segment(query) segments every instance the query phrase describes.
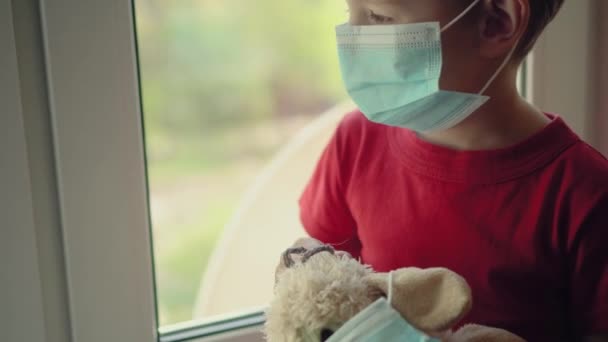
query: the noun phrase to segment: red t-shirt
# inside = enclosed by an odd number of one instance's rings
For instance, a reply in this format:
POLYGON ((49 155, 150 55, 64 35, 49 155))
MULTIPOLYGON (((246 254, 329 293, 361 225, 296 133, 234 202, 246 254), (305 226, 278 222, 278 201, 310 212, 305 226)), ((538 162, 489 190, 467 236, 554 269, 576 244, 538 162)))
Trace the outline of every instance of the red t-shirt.
POLYGON ((322 156, 311 180, 300 199, 302 224, 311 236, 361 257, 363 262, 382 272, 404 267, 446 267, 463 276, 472 288, 474 308, 462 323, 476 323, 507 329, 530 341, 576 341, 582 336, 608 332, 608 161, 576 136, 559 117, 554 117, 548 126, 524 142, 509 148, 490 151, 456 151, 427 143, 408 130, 372 123, 358 111, 344 117, 322 156))

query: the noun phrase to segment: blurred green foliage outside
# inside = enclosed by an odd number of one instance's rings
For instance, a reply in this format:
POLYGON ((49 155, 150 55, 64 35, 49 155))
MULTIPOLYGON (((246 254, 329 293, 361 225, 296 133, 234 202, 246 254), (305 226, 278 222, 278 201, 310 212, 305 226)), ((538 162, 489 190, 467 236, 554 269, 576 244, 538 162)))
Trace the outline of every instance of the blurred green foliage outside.
POLYGON ((297 130, 318 115, 346 97, 341 83, 335 49, 334 26, 347 18, 343 1, 318 0, 135 0, 135 7, 151 203, 160 323, 166 325, 191 319, 201 278, 218 237, 238 204, 241 196, 260 170, 297 130))

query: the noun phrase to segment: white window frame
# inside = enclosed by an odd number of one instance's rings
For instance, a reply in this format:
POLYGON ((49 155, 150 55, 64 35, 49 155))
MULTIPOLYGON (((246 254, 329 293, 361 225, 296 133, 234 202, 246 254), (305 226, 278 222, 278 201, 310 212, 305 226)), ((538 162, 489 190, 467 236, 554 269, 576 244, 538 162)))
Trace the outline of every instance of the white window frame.
POLYGON ((12 341, 46 341, 47 329, 45 323, 44 308, 34 217, 34 209, 27 148, 27 140, 24 124, 19 75, 18 60, 11 1, 7 0, 0 0, 0 219, 0 304, 0 324, 3 340, 12 341))
POLYGON ((61 216, 73 341, 101 342, 112 341, 189 341, 195 338, 207 341, 262 341, 260 327, 264 320, 261 313, 190 327, 183 327, 158 335, 150 224, 147 197, 143 126, 141 112, 133 7, 131 0, 40 0, 40 7, 45 46, 45 54, 51 116, 54 135, 54 149, 61 216))
MULTIPOLYGON (((260 326, 263 322, 262 313, 194 326, 185 326, 157 333, 153 264, 147 200, 145 161, 132 6, 131 0, 0 0, 0 105, 2 114, 0 118, 0 198, 2 275, 11 275, 0 282, 2 338, 13 341, 65 342, 55 326, 62 325, 72 342, 155 341, 176 342, 198 338, 202 341, 261 341, 260 326), (52 149, 55 177, 40 178, 37 164, 41 158, 31 146, 43 147, 45 141, 32 134, 39 123, 32 120, 22 98, 27 56, 19 55, 15 40, 29 18, 13 17, 16 5, 21 6, 26 2, 40 10, 46 70, 29 72, 47 79, 48 109, 51 113, 52 149), (62 242, 53 248, 63 248, 63 258, 57 257, 64 265, 49 262, 45 256, 53 254, 45 241, 52 234, 44 230, 47 218, 61 228, 62 242), (36 188, 56 187, 59 201, 56 224, 51 212, 56 200, 52 195, 37 193, 36 188), (48 274, 58 274, 64 281, 48 281, 48 274), (69 313, 53 315, 62 305, 69 309, 69 313), (59 294, 65 290, 67 299, 59 294)), ((529 64, 527 90, 532 101, 543 109, 561 114, 582 136, 591 139, 599 135, 592 106, 598 102, 590 85, 595 76, 587 60, 593 56, 595 47, 601 39, 593 38, 590 16, 600 17, 599 8, 606 12, 608 8, 601 0, 566 1, 563 11, 540 41, 529 64)))
POLYGON ((157 339, 153 273, 146 197, 145 168, 135 56, 135 43, 130 2, 126 0, 40 0, 51 118, 54 135, 54 148, 66 270, 73 341, 153 341, 157 339))

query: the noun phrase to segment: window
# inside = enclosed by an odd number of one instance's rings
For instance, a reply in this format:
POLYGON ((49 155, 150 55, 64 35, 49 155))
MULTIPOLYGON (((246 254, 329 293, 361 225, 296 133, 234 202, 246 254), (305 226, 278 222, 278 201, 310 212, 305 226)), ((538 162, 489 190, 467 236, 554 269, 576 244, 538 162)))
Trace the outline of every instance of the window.
POLYGON ((263 0, 251 1, 222 0, 202 1, 135 0, 150 204, 153 232, 159 323, 164 326, 187 321, 247 312, 261 308, 268 302, 272 293, 273 272, 277 257, 284 248, 303 233, 298 229, 297 198, 311 172, 324 144, 344 109, 339 108, 346 98, 340 78, 332 27, 345 19, 345 4, 341 2, 300 0, 288 1, 263 0))
POLYGON ((161 327, 192 320, 202 320, 258 310, 268 302, 272 293, 273 270, 279 253, 296 238, 304 234, 298 227, 297 198, 335 124, 346 109, 340 105, 346 98, 340 78, 332 32, 334 26, 345 19, 345 6, 342 2, 301 0, 291 1, 259 0, 255 1, 197 1, 135 0, 147 158, 148 181, 153 232, 159 319, 161 327))
MULTIPOLYGON (((34 211, 41 215, 35 231, 22 241, 12 240, 21 255, 41 259, 40 251, 56 248, 63 262, 45 264, 45 269, 65 281, 65 288, 42 281, 41 300, 28 296, 32 288, 9 282, 14 292, 44 307, 54 301, 69 308, 69 314, 61 315, 50 309, 45 315, 49 327, 60 325, 73 340, 90 342, 113 341, 153 341, 158 337, 150 246, 145 177, 136 64, 133 14, 130 2, 122 0, 93 1, 56 0, 11 2, 30 5, 39 18, 43 42, 23 38, 23 31, 31 29, 27 19, 14 8, 0 13, 14 16, 17 44, 37 51, 16 55, 20 63, 29 67, 18 70, 21 80, 25 70, 48 80, 40 89, 48 91, 48 115, 45 100, 40 110, 30 110, 46 120, 25 120, 22 125, 8 123, 6 127, 23 127, 29 132, 38 127, 52 133, 52 163, 48 182, 33 177, 46 192, 46 187, 57 187, 58 199, 36 198, 34 211), (60 218, 61 242, 45 238, 37 227, 49 225, 38 204, 46 201, 60 218), (27 58, 38 54, 43 49, 44 70, 30 69, 27 58), (67 298, 48 295, 54 291, 66 293, 67 298)), ((592 112, 587 105, 587 53, 594 53, 595 41, 587 39, 595 26, 587 25, 589 14, 599 13, 592 2, 566 2, 563 13, 540 41, 527 73, 528 87, 532 100, 542 108, 570 116, 567 120, 578 123, 583 135, 592 112), (578 47, 564 50, 562 42, 565 32, 578 47), (571 25, 573 18, 584 24, 571 25)), ((151 33, 155 22, 161 25, 168 14, 162 4, 181 7, 187 16, 207 16, 195 13, 196 6, 217 4, 209 21, 221 22, 221 7, 234 0, 178 1, 136 1, 146 126, 149 136, 154 120, 148 102, 160 98, 152 95, 165 90, 148 86, 155 71, 147 72, 148 58, 162 58, 174 45, 181 48, 183 44, 171 43, 163 31, 151 33), (146 43, 146 33, 162 43, 146 43)), ((303 115, 295 140, 281 139, 285 147, 270 149, 252 171, 248 182, 239 179, 245 204, 238 198, 232 205, 242 218, 246 216, 248 199, 267 194, 251 184, 265 184, 268 180, 276 181, 277 170, 290 160, 287 156, 307 146, 304 142, 317 139, 316 133, 331 125, 342 110, 338 108, 326 115, 317 114, 346 98, 337 90, 326 105, 315 114, 303 115)), ((255 330, 263 318, 255 311, 241 315, 230 313, 193 325, 166 325, 183 319, 164 319, 160 341, 193 341, 200 336, 214 335, 219 329, 230 330, 241 328, 253 338, 228 338, 221 341, 257 341, 255 330)), ((330 10, 330 1, 273 1, 275 6, 317 6, 319 17, 327 15, 328 29, 344 17, 341 7, 330 10)), ((241 1, 243 7, 232 16, 248 11, 268 20, 267 25, 284 31, 288 25, 304 25, 299 18, 275 18, 283 9, 265 13, 241 1)), ((13 340, 30 340, 31 324, 20 326, 8 331, 13 340)), ((34 274, 42 274, 36 264, 16 258, 15 269, 26 269, 34 274)), ((275 252, 265 248, 255 248, 260 260, 276 258, 275 252)), ((279 230, 272 239, 290 240, 294 231, 279 230)), ((162 77, 170 79, 180 65, 170 64, 162 77)), ((243 269, 253 268, 249 260, 236 260, 235 264, 243 269)), ((231 238, 230 234, 218 237, 216 251, 231 238)), ((161 146, 165 135, 158 143, 148 139, 148 150, 161 146)), ((36 155, 25 150, 17 152, 27 158, 38 159, 36 155)), ((31 94, 22 91, 23 104, 30 103, 31 94)), ((282 202, 261 201, 275 210, 282 202)), ((253 38, 248 21, 244 31, 248 39, 253 38)), ((237 311, 254 309, 260 302, 242 307, 237 311)), ((151 190, 154 191, 154 170, 150 167, 151 190)), ((290 215, 271 215, 273 219, 289 219, 290 215)), ((314 44, 326 43, 318 40, 325 35, 315 35, 314 44)), ((276 37, 269 41, 276 45, 284 44, 276 37)), ((14 194, 7 193, 9 203, 14 203, 14 194)), ((35 134, 25 134, 27 145, 35 134)), ((22 221, 30 226, 30 217, 23 216, 22 221)), ((227 23, 222 29, 229 32, 232 24, 227 23)), ((329 51, 326 57, 332 63, 333 52, 329 51)), ((183 316, 186 320, 189 309, 182 309, 183 316)), ((318 72, 315 76, 331 78, 318 72)), ((198 41, 199 36, 186 41, 198 41)), ((331 94, 331 87, 323 91, 331 94)), ((300 174, 307 172, 294 168, 300 174)))
POLYGON ((527 98, 529 97, 528 90, 527 81, 528 83, 528 75, 527 75, 529 64, 527 60, 523 62, 517 75, 517 85, 519 92, 522 96, 527 98))

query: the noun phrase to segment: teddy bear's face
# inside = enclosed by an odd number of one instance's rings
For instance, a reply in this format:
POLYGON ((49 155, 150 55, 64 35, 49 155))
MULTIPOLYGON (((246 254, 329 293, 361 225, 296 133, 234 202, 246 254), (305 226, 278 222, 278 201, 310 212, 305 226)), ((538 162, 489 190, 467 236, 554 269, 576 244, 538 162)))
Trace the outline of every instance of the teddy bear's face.
POLYGON ((307 258, 305 262, 294 264, 279 275, 274 298, 267 313, 267 320, 266 331, 270 341, 323 341, 327 339, 347 321, 384 294, 376 288, 371 287, 365 279, 372 273, 371 269, 350 258, 323 251, 307 258))
POLYGON ((327 340, 348 321, 370 305, 390 291, 392 295, 391 305, 401 316, 404 320, 426 334, 449 342, 523 342, 520 338, 503 330, 477 326, 466 327, 452 334, 450 330, 471 308, 471 296, 470 289, 464 279, 453 272, 443 268, 421 269, 410 267, 396 270, 390 274, 384 273, 375 273, 368 267, 347 256, 334 253, 331 247, 325 246, 309 250, 300 248, 298 258, 286 260, 287 267, 278 273, 274 297, 267 311, 265 332, 269 342, 321 342, 327 340))

